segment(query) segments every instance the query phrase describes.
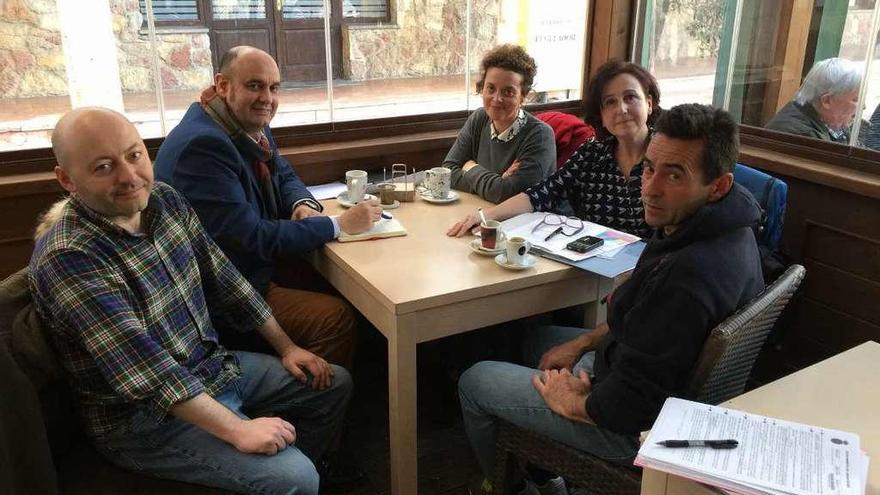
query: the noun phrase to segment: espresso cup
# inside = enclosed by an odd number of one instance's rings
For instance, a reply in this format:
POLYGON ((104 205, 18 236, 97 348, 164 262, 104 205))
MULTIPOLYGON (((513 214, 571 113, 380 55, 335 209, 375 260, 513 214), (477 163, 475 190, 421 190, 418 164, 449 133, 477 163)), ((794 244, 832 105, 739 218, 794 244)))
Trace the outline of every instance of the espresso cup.
POLYGON ((444 167, 435 167, 426 171, 425 176, 425 185, 429 194, 436 199, 446 199, 449 195, 451 184, 451 170, 444 167))
POLYGON ((367 179, 367 172, 362 170, 350 170, 345 173, 348 196, 348 200, 352 203, 357 203, 363 200, 365 195, 368 180, 367 179))
POLYGON ((523 266, 525 263, 526 256, 531 247, 529 241, 522 237, 512 237, 507 240, 507 256, 508 264, 523 266))
POLYGON ((380 184, 378 187, 378 191, 380 199, 380 203, 387 206, 394 204, 396 193, 396 189, 394 184, 380 184))
POLYGON ((505 240, 505 235, 499 226, 501 226, 500 222, 493 220, 488 220, 484 223, 480 224, 481 242, 481 246, 485 249, 494 250, 505 240))

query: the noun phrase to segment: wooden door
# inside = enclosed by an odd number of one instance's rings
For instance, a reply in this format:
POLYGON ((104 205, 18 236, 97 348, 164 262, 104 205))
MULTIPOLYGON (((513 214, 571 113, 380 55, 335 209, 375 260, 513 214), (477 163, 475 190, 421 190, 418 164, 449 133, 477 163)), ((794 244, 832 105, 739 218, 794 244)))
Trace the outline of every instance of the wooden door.
MULTIPOLYGON (((290 84, 319 82, 326 80, 326 64, 324 12, 324 0, 273 0, 275 12, 275 34, 278 65, 280 69, 283 82, 290 84)), ((333 66, 332 78, 341 78, 341 25, 342 15, 341 0, 330 0, 330 41, 333 66)))
POLYGON ((274 29, 275 21, 274 0, 205 0, 204 4, 209 32, 213 62, 215 73, 219 71, 220 59, 225 52, 233 47, 241 45, 249 45, 262 49, 277 59, 277 54, 274 29))

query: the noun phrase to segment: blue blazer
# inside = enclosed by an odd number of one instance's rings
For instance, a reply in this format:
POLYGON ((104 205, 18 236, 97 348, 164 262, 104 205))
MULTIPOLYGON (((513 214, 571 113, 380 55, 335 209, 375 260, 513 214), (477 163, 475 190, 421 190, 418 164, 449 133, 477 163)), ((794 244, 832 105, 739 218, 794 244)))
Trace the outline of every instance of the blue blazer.
POLYGON ((292 258, 320 246, 334 238, 334 227, 329 217, 312 217, 297 221, 290 220, 294 204, 305 199, 315 200, 287 161, 280 156, 269 127, 263 129, 273 150, 272 179, 276 191, 278 219, 270 217, 253 168, 257 156, 244 156, 227 134, 198 104, 193 103, 181 121, 163 141, 155 161, 156 178, 171 185, 185 196, 197 213, 205 229, 234 264, 259 292, 265 293, 271 279, 275 262, 292 258))

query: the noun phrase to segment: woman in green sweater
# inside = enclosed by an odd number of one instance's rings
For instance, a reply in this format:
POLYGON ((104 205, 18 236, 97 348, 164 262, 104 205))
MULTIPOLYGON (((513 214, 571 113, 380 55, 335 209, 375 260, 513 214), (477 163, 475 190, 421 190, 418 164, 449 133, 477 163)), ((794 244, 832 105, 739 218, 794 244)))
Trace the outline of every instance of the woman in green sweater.
POLYGON ((556 151, 553 131, 550 127, 522 109, 525 98, 531 90, 537 69, 534 59, 519 46, 507 44, 495 47, 484 55, 480 68, 481 76, 475 87, 482 99, 483 107, 472 112, 442 164, 451 170, 451 186, 458 190, 474 193, 491 202, 498 203, 543 180, 555 171, 556 151))

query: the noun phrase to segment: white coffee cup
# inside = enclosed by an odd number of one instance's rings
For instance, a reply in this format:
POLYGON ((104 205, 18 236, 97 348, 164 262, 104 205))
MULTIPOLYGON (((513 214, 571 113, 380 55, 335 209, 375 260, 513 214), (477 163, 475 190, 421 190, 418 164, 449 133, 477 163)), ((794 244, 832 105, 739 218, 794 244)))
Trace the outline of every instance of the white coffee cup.
POLYGON ((348 196, 348 200, 352 203, 357 203, 363 200, 365 195, 368 180, 366 171, 360 170, 350 170, 345 173, 348 196))
POLYGON ((507 260, 508 264, 521 266, 525 264, 526 256, 531 247, 529 241, 522 237, 511 237, 507 239, 507 260))
POLYGON ((431 196, 436 199, 446 199, 449 195, 451 184, 451 170, 444 167, 435 167, 426 171, 424 180, 426 189, 431 196))

